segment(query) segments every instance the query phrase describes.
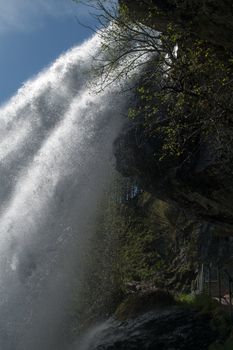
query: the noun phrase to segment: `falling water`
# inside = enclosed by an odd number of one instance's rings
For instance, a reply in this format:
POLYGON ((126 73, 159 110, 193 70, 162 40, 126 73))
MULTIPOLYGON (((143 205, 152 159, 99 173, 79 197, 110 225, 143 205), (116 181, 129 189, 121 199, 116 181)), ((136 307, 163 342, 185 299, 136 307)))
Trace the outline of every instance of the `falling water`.
POLYGON ((10 101, 0 109, 0 175, 1 181, 0 200, 0 350, 52 350, 64 349, 62 330, 73 277, 77 278, 77 266, 82 264, 82 259, 99 197, 111 175, 111 145, 120 128, 126 98, 118 95, 119 86, 115 83, 96 95, 91 87, 99 84, 98 79, 92 73, 93 58, 100 50, 100 38, 96 35, 81 46, 74 48, 59 58, 55 63, 32 80, 26 83, 10 101))

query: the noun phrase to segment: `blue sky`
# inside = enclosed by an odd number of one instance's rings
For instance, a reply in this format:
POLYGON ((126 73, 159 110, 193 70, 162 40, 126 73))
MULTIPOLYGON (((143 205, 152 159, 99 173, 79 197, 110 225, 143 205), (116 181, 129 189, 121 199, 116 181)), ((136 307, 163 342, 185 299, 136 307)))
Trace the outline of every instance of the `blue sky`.
POLYGON ((64 51, 81 42, 92 35, 92 31, 85 28, 79 24, 76 17, 82 22, 94 26, 93 18, 89 13, 90 9, 82 5, 77 5, 71 0, 0 0, 0 103, 4 102, 16 92, 23 82, 37 73, 43 68, 47 66, 64 51))

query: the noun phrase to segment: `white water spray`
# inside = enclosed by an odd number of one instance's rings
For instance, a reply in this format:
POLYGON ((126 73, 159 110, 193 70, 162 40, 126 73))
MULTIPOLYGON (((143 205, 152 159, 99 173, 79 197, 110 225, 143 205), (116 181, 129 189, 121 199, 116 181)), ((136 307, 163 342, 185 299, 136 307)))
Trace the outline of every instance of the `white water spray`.
POLYGON ((75 266, 82 264, 82 254, 88 239, 89 225, 93 219, 98 199, 111 173, 111 150, 113 141, 119 131, 122 122, 120 117, 124 109, 124 98, 118 94, 119 87, 116 83, 97 95, 90 88, 90 84, 99 85, 98 80, 91 75, 92 58, 100 49, 100 40, 97 34, 81 46, 73 49, 61 57, 50 67, 33 80, 26 83, 10 101, 0 109, 0 176, 1 182, 0 199, 0 350, 52 350, 64 349, 62 330, 75 266))

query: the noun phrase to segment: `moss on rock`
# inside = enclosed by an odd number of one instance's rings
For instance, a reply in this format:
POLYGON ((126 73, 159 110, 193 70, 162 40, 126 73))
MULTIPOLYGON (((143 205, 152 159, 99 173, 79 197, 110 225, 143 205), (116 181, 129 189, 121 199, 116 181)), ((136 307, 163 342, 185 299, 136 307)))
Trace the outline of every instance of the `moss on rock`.
POLYGON ((175 305, 175 301, 172 295, 168 292, 159 289, 143 293, 136 293, 131 295, 119 305, 114 315, 120 320, 124 320, 137 317, 139 315, 148 311, 166 309, 171 308, 171 306, 175 305))

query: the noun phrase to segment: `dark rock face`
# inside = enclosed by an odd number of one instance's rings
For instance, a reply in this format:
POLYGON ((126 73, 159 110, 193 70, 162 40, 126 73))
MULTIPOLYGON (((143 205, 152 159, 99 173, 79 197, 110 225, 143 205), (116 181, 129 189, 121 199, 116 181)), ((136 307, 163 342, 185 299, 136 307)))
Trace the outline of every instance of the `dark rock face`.
MULTIPOLYGON (((231 174, 221 167, 221 162, 214 157, 217 152, 212 143, 205 143, 200 140, 199 151, 194 157, 190 157, 188 163, 180 159, 170 157, 160 161, 161 149, 163 141, 161 137, 153 138, 144 135, 142 127, 132 123, 119 137, 116 141, 114 147, 117 169, 123 176, 132 177, 137 177, 143 188, 153 193, 160 199, 170 202, 175 203, 180 207, 189 212, 189 215, 212 225, 212 230, 221 231, 223 235, 229 235, 233 234, 233 215, 232 211, 233 199, 233 188, 231 174)), ((184 159, 190 154, 194 153, 192 149, 185 149, 184 159)))
POLYGON ((210 328, 207 317, 201 316, 193 312, 176 309, 165 311, 159 313, 153 312, 149 312, 138 317, 124 322, 120 322, 116 320, 112 320, 106 325, 105 329, 94 335, 85 349, 92 350, 133 350, 137 349, 144 350, 144 349, 151 350, 207 350, 209 345, 215 340, 216 336, 210 328))
POLYGON ((144 192, 133 201, 137 212, 145 213, 142 222, 146 223, 153 233, 155 238, 154 250, 164 259, 164 270, 160 269, 158 277, 155 270, 156 286, 162 288, 179 291, 188 292, 195 287, 198 270, 202 263, 210 263, 224 265, 232 255, 233 239, 233 214, 232 210, 233 202, 233 188, 231 176, 223 169, 219 165, 213 143, 201 143, 200 152, 193 157, 188 164, 182 164, 182 160, 169 158, 165 160, 159 161, 159 155, 162 142, 161 138, 149 138, 144 135, 142 128, 132 122, 115 142, 115 153, 117 169, 124 176, 136 178, 144 192))

